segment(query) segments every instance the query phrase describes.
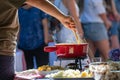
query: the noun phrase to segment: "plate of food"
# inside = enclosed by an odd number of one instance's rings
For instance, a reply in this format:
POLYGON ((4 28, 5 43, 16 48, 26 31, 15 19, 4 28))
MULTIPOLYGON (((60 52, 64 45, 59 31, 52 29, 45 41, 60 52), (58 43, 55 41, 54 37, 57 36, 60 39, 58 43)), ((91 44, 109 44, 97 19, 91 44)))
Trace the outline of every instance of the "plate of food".
POLYGON ((90 71, 94 73, 93 76, 94 74, 94 79, 97 80, 102 80, 100 79, 105 80, 120 80, 120 76, 119 78, 120 72, 120 62, 112 61, 108 61, 110 62, 95 62, 90 64, 89 67, 90 71))
POLYGON ((45 65, 38 67, 37 71, 38 70, 40 75, 44 75, 44 76, 48 74, 55 73, 61 70, 63 70, 65 69, 60 66, 54 66, 45 65))
POLYGON ((49 78, 53 80, 93 80, 92 74, 90 73, 88 72, 90 71, 85 70, 87 71, 82 71, 70 69, 66 70, 62 70, 55 73, 48 74, 44 77, 47 78, 49 78))
POLYGON ((89 70, 92 72, 98 72, 103 73, 109 70, 109 67, 108 62, 92 62, 94 63, 90 63, 89 66, 89 70))
POLYGON ((30 70, 20 71, 22 72, 18 72, 14 73, 17 75, 15 75, 15 79, 28 79, 29 80, 37 78, 42 78, 43 76, 39 74, 38 70, 36 69, 28 69, 30 70))

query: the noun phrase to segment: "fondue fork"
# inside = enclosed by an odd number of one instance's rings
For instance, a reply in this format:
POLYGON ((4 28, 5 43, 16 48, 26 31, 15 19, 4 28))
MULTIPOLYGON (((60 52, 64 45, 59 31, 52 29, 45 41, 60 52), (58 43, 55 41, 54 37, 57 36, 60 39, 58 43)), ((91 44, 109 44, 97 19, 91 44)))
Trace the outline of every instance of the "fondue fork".
POLYGON ((76 39, 77 44, 79 44, 83 42, 82 40, 77 33, 76 30, 72 30, 76 39))

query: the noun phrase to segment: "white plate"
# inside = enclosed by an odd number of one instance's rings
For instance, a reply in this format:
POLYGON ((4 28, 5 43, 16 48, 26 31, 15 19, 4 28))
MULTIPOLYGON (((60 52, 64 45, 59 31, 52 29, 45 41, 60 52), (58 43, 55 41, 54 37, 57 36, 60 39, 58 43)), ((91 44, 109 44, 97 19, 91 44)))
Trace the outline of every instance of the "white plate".
POLYGON ((40 76, 41 75, 45 75, 58 72, 59 71, 61 70, 53 70, 51 71, 39 71, 40 76))

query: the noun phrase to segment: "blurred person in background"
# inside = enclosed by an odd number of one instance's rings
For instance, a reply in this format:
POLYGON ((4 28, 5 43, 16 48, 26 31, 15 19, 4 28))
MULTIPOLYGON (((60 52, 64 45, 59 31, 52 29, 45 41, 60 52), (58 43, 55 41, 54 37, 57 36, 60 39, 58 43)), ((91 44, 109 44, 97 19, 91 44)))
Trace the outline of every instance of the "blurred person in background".
POLYGON ((1 0, 0 3, 0 72, 3 72, 0 75, 0 79, 3 80, 13 80, 15 75, 14 64, 14 57, 16 49, 17 33, 18 35, 19 28, 18 13, 18 9, 24 2, 30 5, 38 8, 42 10, 50 15, 54 16, 56 18, 66 27, 70 29, 75 29, 75 23, 72 17, 68 16, 64 14, 60 11, 53 5, 47 0, 15 0, 17 1, 9 0, 1 0))
MULTIPOLYGON (((117 12, 118 12, 118 13, 120 17, 120 7, 119 3, 120 5, 120 0, 114 0, 117 12)), ((120 20, 116 23, 118 23, 118 33, 119 43, 119 47, 120 45, 120 20)))
POLYGON ((119 35, 120 31, 120 7, 119 3, 120 5, 120 0, 106 0, 108 7, 108 17, 112 22, 113 24, 109 32, 110 34, 110 40, 111 46, 111 50, 109 54, 111 60, 116 61, 120 61, 120 44, 119 40, 120 34, 119 35))
MULTIPOLYGON (((76 2, 79 8, 79 15, 81 16, 82 13, 84 8, 84 0, 76 0, 76 2)), ((97 56, 98 58, 99 54, 96 55, 96 53, 94 56, 93 52, 89 46, 88 48, 88 52, 87 56, 89 60, 88 62, 90 62, 91 58, 91 57, 95 56, 96 57, 97 56), (90 54, 90 55, 89 56, 89 54, 90 54)), ((83 34, 83 42, 84 42, 88 43, 87 42, 85 38, 83 34)), ((83 27, 83 26, 82 25, 82 27, 83 27)), ((98 51, 98 50, 97 49, 97 51, 98 51)))
POLYGON ((114 0, 105 0, 106 4, 107 15, 109 19, 112 23, 112 25, 109 31, 110 42, 111 50, 115 49, 119 49, 120 48, 119 44, 118 35, 118 28, 120 20, 120 15, 116 9, 115 2, 114 0))
POLYGON ((20 8, 19 9, 18 13, 19 15, 20 29, 18 41, 18 48, 22 50, 24 52, 26 63, 27 69, 31 69, 35 68, 36 65, 38 69, 39 66, 45 65, 48 65, 49 60, 49 56, 47 55, 50 55, 46 52, 44 52, 44 47, 47 46, 48 42, 48 26, 47 15, 45 13, 38 9, 27 4, 25 4, 20 8))
POLYGON ((90 50, 91 48, 91 53, 88 53, 89 56, 91 61, 92 61, 92 57, 93 59, 95 54, 97 47, 99 51, 103 61, 107 61, 105 60, 109 59, 108 52, 109 54, 110 49, 109 44, 107 31, 110 27, 111 26, 111 22, 107 19, 106 12, 105 8, 103 4, 103 0, 84 0, 84 4, 82 13, 81 14, 81 23, 83 24, 84 36, 89 44, 90 50))

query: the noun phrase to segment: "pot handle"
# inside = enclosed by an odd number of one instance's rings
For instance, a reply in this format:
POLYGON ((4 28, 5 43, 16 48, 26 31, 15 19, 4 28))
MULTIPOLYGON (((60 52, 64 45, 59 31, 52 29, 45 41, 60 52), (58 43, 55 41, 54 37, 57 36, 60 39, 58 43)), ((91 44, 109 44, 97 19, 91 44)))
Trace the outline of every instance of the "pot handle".
POLYGON ((57 47, 55 46, 46 46, 45 48, 44 46, 44 51, 47 52, 53 52, 57 50, 57 47))

